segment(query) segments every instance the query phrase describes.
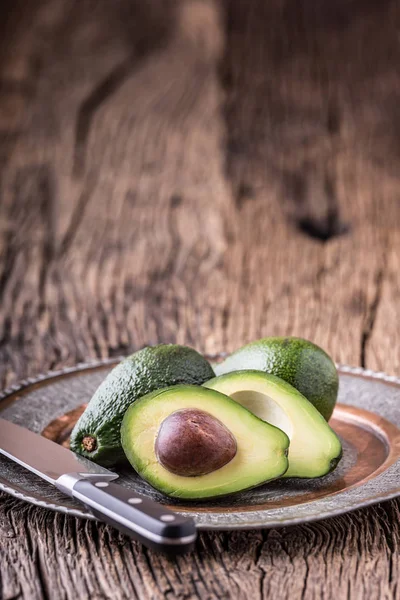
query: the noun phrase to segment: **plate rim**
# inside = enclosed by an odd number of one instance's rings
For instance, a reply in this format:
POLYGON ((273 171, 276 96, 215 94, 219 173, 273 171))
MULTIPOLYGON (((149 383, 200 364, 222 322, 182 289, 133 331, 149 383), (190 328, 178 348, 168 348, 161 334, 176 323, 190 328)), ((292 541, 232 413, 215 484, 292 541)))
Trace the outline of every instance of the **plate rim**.
MULTIPOLYGON (((197 528, 204 531, 211 530, 227 531, 232 530, 248 530, 262 528, 274 528, 312 522, 344 514, 382 502, 390 500, 400 496, 400 482, 398 487, 389 492, 373 495, 365 499, 324 511, 319 511, 298 517, 286 517, 266 522, 262 520, 249 523, 239 522, 226 524, 212 523, 196 523, 197 528)), ((0 392, 0 408, 7 399, 16 394, 25 390, 30 387, 43 382, 67 375, 113 365, 127 357, 122 355, 120 356, 89 360, 77 364, 46 372, 20 380, 0 392)), ((83 519, 98 520, 91 513, 59 504, 52 503, 46 500, 30 495, 17 486, 10 487, 5 479, 0 476, 0 490, 16 498, 41 508, 83 519)), ((365 379, 380 380, 400 388, 400 377, 389 375, 381 371, 376 371, 357 366, 350 366, 345 364, 335 363, 339 374, 358 376, 365 379)), ((204 354, 208 360, 214 360, 225 357, 228 353, 223 352, 212 354, 204 354)), ((394 467, 400 466, 400 459, 391 466, 394 467)), ((387 470, 379 476, 384 476, 387 470)))

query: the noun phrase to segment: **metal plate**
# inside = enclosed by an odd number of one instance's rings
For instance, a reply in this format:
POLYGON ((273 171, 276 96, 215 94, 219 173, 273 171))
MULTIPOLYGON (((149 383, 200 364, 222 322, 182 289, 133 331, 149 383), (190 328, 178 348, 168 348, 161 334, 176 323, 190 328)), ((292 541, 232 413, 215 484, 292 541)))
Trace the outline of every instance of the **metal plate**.
MULTIPOLYGON (((342 439, 344 450, 343 458, 336 470, 323 478, 312 480, 278 480, 252 490, 219 500, 198 503, 177 501, 173 502, 153 489, 128 468, 118 470, 121 484, 192 516, 200 529, 246 529, 260 527, 275 527, 316 520, 344 513, 400 495, 400 379, 358 368, 339 366, 340 381, 339 402, 330 423, 342 439)), ((95 390, 111 368, 120 359, 113 359, 79 366, 29 379, 0 394, 0 416, 28 428, 64 445, 68 445, 68 434, 95 390)), ((84 518, 94 519, 83 507, 31 473, 4 457, 0 457, 0 489, 36 505, 84 518)))

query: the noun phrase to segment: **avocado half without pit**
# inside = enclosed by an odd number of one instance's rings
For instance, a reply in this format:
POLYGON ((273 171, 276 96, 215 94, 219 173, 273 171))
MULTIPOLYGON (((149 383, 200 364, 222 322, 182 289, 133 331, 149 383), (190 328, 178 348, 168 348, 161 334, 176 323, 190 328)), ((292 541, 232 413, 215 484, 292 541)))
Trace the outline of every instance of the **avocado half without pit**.
POLYGON ((289 440, 284 432, 260 419, 241 405, 222 393, 199 386, 177 385, 148 394, 131 405, 124 417, 121 429, 121 441, 126 456, 139 475, 160 491, 172 497, 188 499, 204 499, 229 494, 254 487, 283 475, 288 467, 287 457, 289 440))
POLYGON ((227 395, 261 419, 285 431, 290 440, 289 457, 289 467, 284 476, 289 477, 314 478, 322 476, 333 470, 340 460, 342 453, 342 447, 339 439, 315 407, 299 392, 293 387, 278 377, 260 372, 261 371, 238 371, 219 376, 203 384, 207 388, 215 390, 227 395))

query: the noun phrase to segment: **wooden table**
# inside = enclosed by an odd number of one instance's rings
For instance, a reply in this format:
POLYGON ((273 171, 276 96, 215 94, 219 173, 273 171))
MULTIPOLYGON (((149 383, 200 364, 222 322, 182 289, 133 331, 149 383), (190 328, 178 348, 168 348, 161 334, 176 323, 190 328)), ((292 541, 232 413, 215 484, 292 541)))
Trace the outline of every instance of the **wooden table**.
MULTIPOLYGON (((99 0, 2 0, 0 47, 0 381, 2 388, 25 376, 96 357, 116 356, 159 341, 186 343, 208 353, 234 349, 245 342, 266 335, 300 335, 321 344, 339 362, 400 374, 400 253, 400 80, 399 1, 241 0, 99 0)), ((395 501, 318 523, 279 530, 200 535, 197 551, 174 561, 149 551, 107 527, 38 509, 3 495, 0 510, 1 582, 3 600, 137 598, 334 599, 396 599, 400 597, 400 503, 395 501)))

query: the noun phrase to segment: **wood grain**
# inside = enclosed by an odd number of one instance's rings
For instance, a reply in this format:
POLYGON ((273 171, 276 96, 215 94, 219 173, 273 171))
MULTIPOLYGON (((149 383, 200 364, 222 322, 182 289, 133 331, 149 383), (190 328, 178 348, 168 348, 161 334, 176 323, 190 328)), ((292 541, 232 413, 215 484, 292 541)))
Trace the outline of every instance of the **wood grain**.
MULTIPOLYGON (((233 349, 256 337, 279 334, 302 335, 324 346, 336 360, 399 374, 399 234, 400 216, 398 166, 400 152, 399 1, 391 0, 286 1, 148 0, 41 0, 37 2, 2 0, 0 24, 0 382, 3 387, 24 376, 93 357, 120 355, 149 343, 178 341, 208 352, 233 349)), ((399 503, 395 501, 329 521, 277 531, 201 535, 196 553, 174 561, 158 556, 106 527, 56 515, 3 496, 0 510, 1 586, 3 599, 78 598, 314 598, 395 599, 399 597, 399 503)))

